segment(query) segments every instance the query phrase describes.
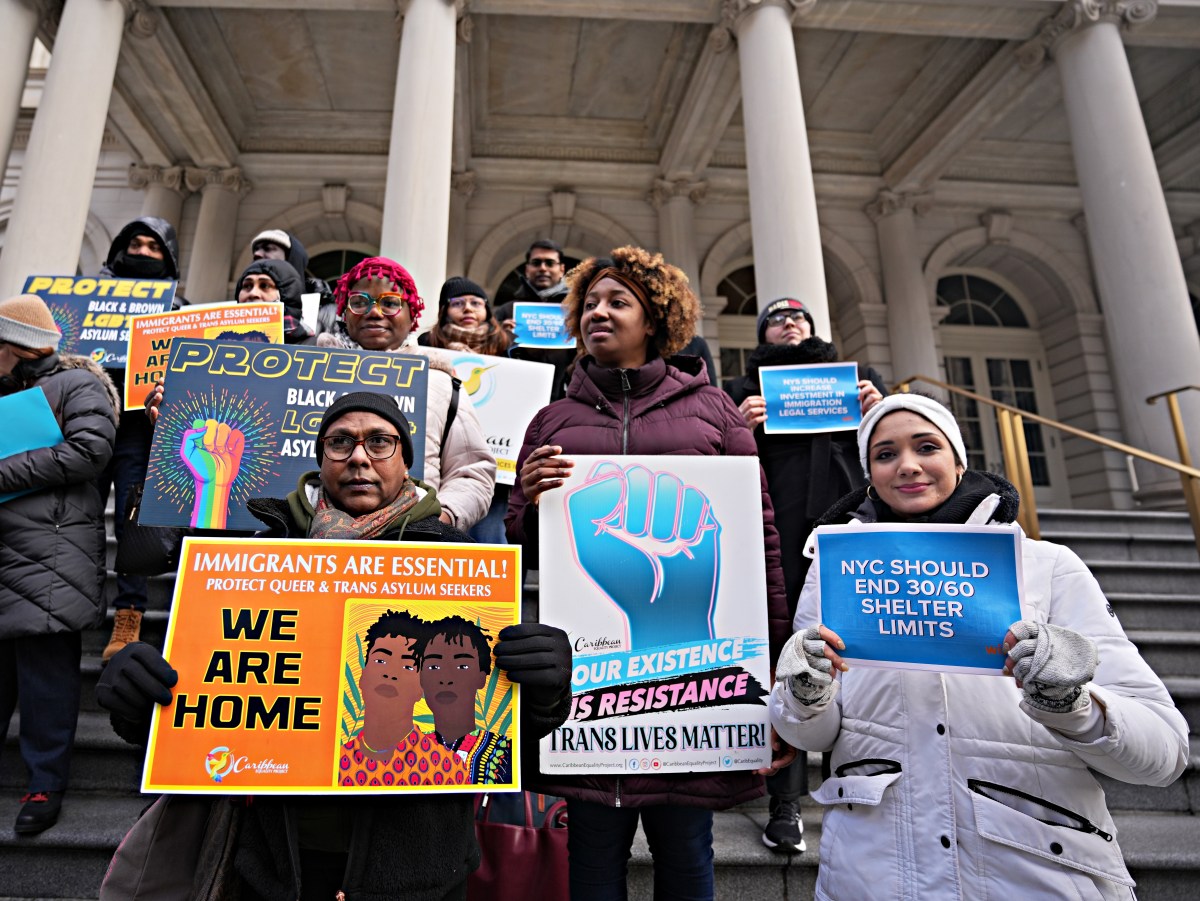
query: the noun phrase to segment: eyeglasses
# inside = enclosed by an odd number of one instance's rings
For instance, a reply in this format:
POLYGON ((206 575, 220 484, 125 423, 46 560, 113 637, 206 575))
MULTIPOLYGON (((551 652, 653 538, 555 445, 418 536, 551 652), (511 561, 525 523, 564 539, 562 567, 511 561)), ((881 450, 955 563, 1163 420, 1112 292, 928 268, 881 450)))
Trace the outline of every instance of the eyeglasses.
POLYGON ((347 305, 348 309, 357 315, 366 314, 373 306, 377 306, 384 316, 393 317, 397 315, 405 304, 405 296, 399 293, 389 292, 380 294, 377 298, 363 292, 355 292, 348 296, 347 305))
POLYGON ((362 445, 368 457, 375 460, 385 460, 393 457, 400 439, 400 435, 375 434, 359 440, 347 435, 330 436, 322 439, 325 456, 334 461, 346 461, 352 456, 357 446, 362 445))
POLYGON ((769 328, 771 326, 779 327, 790 321, 797 322, 805 319, 803 312, 799 310, 790 310, 772 314, 768 316, 766 322, 769 328))
POLYGON ((459 298, 453 298, 448 301, 448 307, 453 310, 460 310, 468 308, 475 309, 482 309, 486 307, 486 301, 475 297, 463 297, 459 298))
POLYGON ((561 261, 553 258, 531 258, 526 265, 533 268, 552 268, 561 265, 561 261))

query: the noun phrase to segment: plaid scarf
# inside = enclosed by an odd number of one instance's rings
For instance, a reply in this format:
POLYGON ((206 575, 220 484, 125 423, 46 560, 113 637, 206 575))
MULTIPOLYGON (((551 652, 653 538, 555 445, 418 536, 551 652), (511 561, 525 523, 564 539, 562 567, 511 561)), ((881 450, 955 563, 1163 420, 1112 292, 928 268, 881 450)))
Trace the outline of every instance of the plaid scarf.
POLYGON ((356 517, 331 505, 322 486, 320 490, 312 521, 308 530, 308 537, 316 539, 357 540, 368 540, 381 536, 420 501, 413 479, 406 479, 399 496, 391 503, 371 513, 356 517))

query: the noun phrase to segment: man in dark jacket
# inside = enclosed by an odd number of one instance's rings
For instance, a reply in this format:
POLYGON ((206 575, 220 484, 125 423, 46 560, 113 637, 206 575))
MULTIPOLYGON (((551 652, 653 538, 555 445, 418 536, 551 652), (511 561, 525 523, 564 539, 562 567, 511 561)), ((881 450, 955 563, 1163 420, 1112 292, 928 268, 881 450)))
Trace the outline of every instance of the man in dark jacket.
POLYGON ((301 277, 303 287, 300 293, 320 295, 316 333, 331 331, 337 316, 333 293, 328 283, 307 273, 309 256, 305 247, 294 234, 281 229, 268 229, 255 236, 251 243, 253 260, 280 260, 289 263, 301 277))
POLYGON ((303 280, 295 268, 287 262, 273 259, 263 259, 252 262, 241 274, 236 286, 236 300, 241 303, 281 302, 285 309, 283 327, 285 344, 307 344, 315 335, 302 321, 302 306, 303 280))
MULTIPOLYGON (((295 798, 263 797, 244 809, 235 864, 244 901, 346 897, 374 901, 401 897, 418 901, 465 898, 466 877, 479 864, 470 794, 295 798)), ((253 500, 249 509, 268 525, 264 537, 453 542, 471 541, 466 534, 440 520, 436 492, 407 476, 413 456, 409 424, 390 397, 357 391, 340 398, 327 410, 315 439, 320 472, 307 474, 287 499, 253 500)), ((532 743, 564 722, 570 707, 570 647, 563 631, 535 623, 501 629, 494 651, 496 664, 522 687, 522 735, 532 743)), ((170 703, 176 674, 156 650, 142 643, 129 646, 113 659, 97 687, 97 701, 112 713, 113 727, 128 740, 144 741, 154 703, 170 703)))
MULTIPOLYGON (((178 243, 174 227, 162 218, 142 217, 126 224, 112 241, 100 276, 126 278, 179 280, 178 243)), ((139 409, 121 413, 115 448, 110 464, 101 476, 99 483, 102 507, 107 503, 110 487, 115 485, 114 531, 119 544, 124 534, 124 514, 129 494, 145 480, 152 437, 151 423, 139 409)), ((145 577, 118 572, 113 634, 102 656, 106 660, 127 643, 138 639, 142 617, 147 605, 147 582, 145 577)), ((111 378, 117 386, 124 386, 125 370, 109 370, 111 378)), ((186 302, 177 294, 174 304, 175 308, 186 302)))
MULTIPOLYGON (((511 330, 515 326, 513 308, 514 303, 546 303, 561 304, 567 296, 568 288, 564 279, 565 271, 561 245, 549 239, 538 239, 527 250, 520 284, 511 301, 497 306, 494 311, 495 318, 506 328, 511 330)), ((551 364, 555 367, 550 400, 557 400, 564 396, 566 388, 566 372, 576 354, 574 350, 525 349, 517 345, 510 350, 510 357, 551 364)))
MULTIPOLYGON (((67 782, 80 701, 81 631, 97 624, 103 609, 104 550, 103 507, 95 481, 111 457, 119 405, 114 386, 101 369, 85 357, 60 356, 56 351, 61 336, 42 299, 28 294, 0 302, 0 397, 35 388, 43 393, 63 435, 56 445, 0 456, 0 496, 23 493, 0 504, 0 736, 6 733, 15 705, 20 704, 20 753, 29 771, 29 782, 15 826, 17 834, 39 833, 56 823, 67 782)), ((6 422, 7 428, 21 430, 22 422, 6 422)))

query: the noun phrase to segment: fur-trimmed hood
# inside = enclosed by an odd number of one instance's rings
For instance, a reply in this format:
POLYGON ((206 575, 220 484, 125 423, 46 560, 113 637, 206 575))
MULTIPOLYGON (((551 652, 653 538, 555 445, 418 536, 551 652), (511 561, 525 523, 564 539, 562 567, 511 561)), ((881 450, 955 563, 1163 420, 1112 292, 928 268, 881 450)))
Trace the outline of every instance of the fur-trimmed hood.
POLYGON ((42 379, 56 372, 70 370, 85 370, 94 375, 101 384, 110 403, 114 422, 118 422, 123 406, 121 395, 112 379, 105 370, 89 358, 77 355, 53 353, 39 359, 22 361, 8 378, 17 384, 19 389, 30 387, 42 379))

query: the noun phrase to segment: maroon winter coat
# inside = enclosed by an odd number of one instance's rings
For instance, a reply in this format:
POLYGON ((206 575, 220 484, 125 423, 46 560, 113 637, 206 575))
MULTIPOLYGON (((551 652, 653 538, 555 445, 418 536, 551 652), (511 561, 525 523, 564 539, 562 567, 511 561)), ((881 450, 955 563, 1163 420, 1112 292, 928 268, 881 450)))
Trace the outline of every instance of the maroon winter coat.
MULTIPOLYGON (((543 408, 529 424, 517 462, 518 474, 529 452, 547 443, 563 447, 563 454, 603 454, 756 455, 757 450, 751 433, 727 394, 709 383, 703 364, 698 358, 674 357, 671 365, 656 357, 641 368, 629 370, 605 369, 586 356, 577 365, 565 397, 543 408)), ((627 776, 599 775, 571 777, 536 773, 536 745, 524 763, 539 791, 615 806, 642 806, 664 804, 724 809, 763 794, 763 778, 746 771, 627 776)), ((791 633, 771 501, 760 468, 771 656, 774 661, 791 633)), ((505 523, 510 543, 520 543, 529 566, 537 567, 537 509, 527 502, 518 478, 511 495, 505 523)))

